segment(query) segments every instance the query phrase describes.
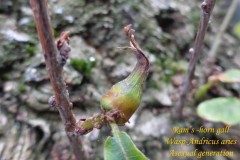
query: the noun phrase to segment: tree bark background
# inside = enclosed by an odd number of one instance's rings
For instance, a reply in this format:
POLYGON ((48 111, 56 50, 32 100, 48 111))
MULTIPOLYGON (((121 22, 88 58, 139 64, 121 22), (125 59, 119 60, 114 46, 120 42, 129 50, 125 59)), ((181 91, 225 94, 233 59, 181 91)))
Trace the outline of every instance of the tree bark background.
MULTIPOLYGON (((138 0, 108 1, 91 1, 85 0, 59 1, 49 0, 49 12, 53 28, 54 36, 58 37, 62 31, 70 31, 71 56, 63 70, 64 81, 67 85, 70 100, 73 104, 73 109, 77 119, 85 118, 99 112, 99 100, 109 88, 113 84, 126 77, 135 66, 135 57, 130 54, 122 54, 115 48, 128 45, 122 29, 125 25, 131 23, 137 31, 135 36, 148 54, 151 65, 149 77, 143 92, 143 102, 141 107, 131 120, 131 123, 124 127, 132 137, 140 149, 144 151, 149 158, 155 160, 162 159, 169 160, 169 151, 173 146, 163 150, 162 146, 164 142, 163 137, 173 137, 172 129, 175 123, 197 125, 195 120, 200 120, 194 115, 196 103, 191 99, 195 88, 188 93, 184 113, 192 115, 180 122, 172 119, 170 115, 170 109, 177 99, 175 94, 183 77, 190 56, 188 51, 193 45, 201 12, 199 8, 200 2, 196 0, 177 1, 173 0, 155 0, 139 2, 138 0)), ((53 95, 48 76, 31 11, 28 1, 22 0, 17 1, 11 0, 2 0, 0 7, 0 132, 0 159, 23 160, 40 159, 74 159, 72 150, 67 139, 58 111, 48 105, 48 98, 53 95)), ((205 82, 207 76, 200 74, 204 69, 203 60, 206 56, 217 32, 226 11, 225 0, 216 5, 213 14, 213 18, 207 32, 206 39, 202 51, 203 55, 198 63, 193 85, 200 86, 205 82)), ((214 72, 227 68, 239 68, 239 40, 231 34, 231 28, 223 35, 224 43, 220 47, 214 72)), ((100 130, 96 130, 83 137, 84 148, 94 159, 103 159, 103 144, 110 131, 109 127, 105 126, 100 130)), ((234 95, 240 95, 235 85, 229 88, 221 88, 221 94, 212 89, 208 97, 234 95)), ((228 138, 234 137, 240 141, 238 134, 240 130, 239 126, 234 126, 231 133, 223 135, 228 138)), ((231 149, 238 151, 240 145, 234 145, 231 149)), ((221 124, 206 123, 215 127, 221 127, 221 124)), ((229 159, 239 159, 239 153, 235 152, 236 156, 229 159)), ((205 145, 202 150, 210 150, 205 145)), ((195 149, 191 145, 188 150, 195 149)), ((196 135, 191 135, 197 139, 196 135)))

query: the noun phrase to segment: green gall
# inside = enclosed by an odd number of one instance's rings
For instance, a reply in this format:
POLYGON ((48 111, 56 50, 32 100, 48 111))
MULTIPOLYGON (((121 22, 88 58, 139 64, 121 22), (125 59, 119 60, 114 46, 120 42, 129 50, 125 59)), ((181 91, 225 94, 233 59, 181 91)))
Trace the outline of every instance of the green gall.
POLYGON ((101 108, 105 111, 115 110, 119 112, 121 114, 121 118, 115 119, 115 122, 120 125, 124 125, 130 118, 137 109, 139 106, 141 102, 142 94, 143 83, 144 83, 147 77, 149 69, 149 63, 148 59, 145 55, 136 41, 135 42, 134 36, 131 29, 131 25, 129 25, 124 28, 125 33, 129 37, 130 41, 130 46, 132 47, 124 47, 119 49, 129 49, 134 52, 137 59, 137 63, 129 76, 123 80, 113 85, 109 91, 104 95, 100 101, 101 108))

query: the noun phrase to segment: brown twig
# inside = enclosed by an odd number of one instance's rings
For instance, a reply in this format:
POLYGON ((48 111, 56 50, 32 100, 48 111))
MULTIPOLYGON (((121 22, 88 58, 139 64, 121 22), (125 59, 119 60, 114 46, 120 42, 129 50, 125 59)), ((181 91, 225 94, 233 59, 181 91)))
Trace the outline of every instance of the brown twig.
POLYGON ((191 85, 191 81, 192 81, 196 65, 200 55, 202 46, 203 44, 204 37, 207 29, 210 17, 215 4, 215 0, 204 0, 201 5, 202 13, 198 30, 194 45, 194 48, 190 50, 192 55, 190 61, 188 68, 188 71, 186 75, 182 85, 180 89, 180 96, 176 104, 174 111, 174 116, 177 117, 182 117, 183 115, 183 108, 186 97, 186 95, 191 85))
MULTIPOLYGON (((63 65, 62 64, 62 58, 58 51, 57 47, 54 41, 53 34, 49 19, 47 8, 47 4, 46 0, 30 0, 30 4, 32 8, 37 29, 39 38, 41 43, 46 64, 52 87, 54 91, 55 99, 57 108, 60 114, 62 120, 65 126, 66 132, 74 132, 76 125, 76 120, 74 115, 72 111, 72 105, 69 99, 68 93, 64 82, 62 76, 63 65)), ((82 144, 78 137, 69 136, 70 142, 73 149, 75 153, 76 159, 80 160, 85 159, 84 153, 82 149, 82 144)))

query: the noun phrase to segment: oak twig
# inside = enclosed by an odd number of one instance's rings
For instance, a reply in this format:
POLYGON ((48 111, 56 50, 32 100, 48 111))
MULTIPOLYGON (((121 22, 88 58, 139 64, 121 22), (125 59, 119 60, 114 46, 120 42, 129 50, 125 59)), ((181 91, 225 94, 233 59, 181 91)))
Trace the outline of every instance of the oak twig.
MULTIPOLYGON (((76 125, 76 120, 74 115, 72 111, 72 105, 69 99, 68 93, 66 89, 66 86, 63 80, 62 75, 63 66, 62 63, 62 57, 59 53, 54 41, 53 34, 49 19, 47 8, 47 4, 46 0, 30 0, 30 4, 32 8, 38 34, 42 47, 46 65, 50 79, 51 85, 53 89, 57 108, 60 114, 62 120, 65 126, 66 132, 74 132, 76 125)), ((79 138, 74 137, 69 135, 70 142, 74 152, 77 160, 87 159, 86 158, 82 149, 82 144, 79 138)))
POLYGON ((199 25, 198 30, 193 49, 190 49, 191 55, 192 58, 190 60, 187 73, 180 89, 180 95, 175 107, 174 116, 177 117, 182 117, 183 115, 183 108, 186 97, 186 95, 191 85, 191 81, 192 81, 196 65, 200 55, 203 44, 204 37, 207 29, 210 17, 215 4, 215 0, 204 0, 201 5, 202 13, 202 14, 199 25))

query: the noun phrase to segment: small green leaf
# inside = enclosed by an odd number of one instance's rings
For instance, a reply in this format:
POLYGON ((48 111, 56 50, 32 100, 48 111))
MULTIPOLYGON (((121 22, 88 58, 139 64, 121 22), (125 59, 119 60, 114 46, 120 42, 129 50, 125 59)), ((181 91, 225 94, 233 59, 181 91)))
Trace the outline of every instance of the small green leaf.
POLYGON ((148 159, 142 152, 137 149, 135 145, 130 138, 125 132, 117 132, 119 133, 115 133, 113 137, 108 137, 105 142, 104 149, 104 160, 148 160, 148 159))
POLYGON ((212 86, 218 82, 227 83, 240 83, 240 70, 236 69, 230 69, 222 73, 215 75, 209 77, 208 81, 209 82, 205 84, 199 88, 195 95, 195 99, 198 100, 199 100, 205 96, 209 89, 211 89, 212 86))
POLYGON ((240 40, 240 22, 239 22, 235 24, 234 27, 234 33, 240 40))
POLYGON ((215 122, 222 122, 230 125, 234 125, 240 123, 240 100, 236 98, 228 97, 219 97, 221 98, 217 98, 205 101, 199 104, 198 108, 197 109, 197 114, 201 117, 207 120, 215 122))
POLYGON ((217 75, 211 76, 209 79, 210 83, 212 81, 218 81, 226 83, 240 83, 240 70, 238 69, 230 69, 226 71, 217 75))
POLYGON ((198 89, 195 95, 195 98, 197 101, 204 97, 207 93, 210 88, 212 87, 213 83, 209 82, 205 84, 198 89))

